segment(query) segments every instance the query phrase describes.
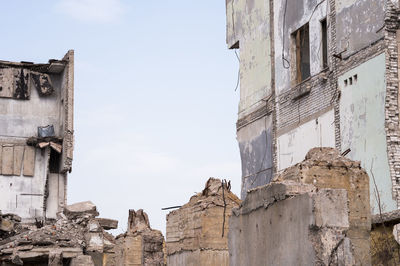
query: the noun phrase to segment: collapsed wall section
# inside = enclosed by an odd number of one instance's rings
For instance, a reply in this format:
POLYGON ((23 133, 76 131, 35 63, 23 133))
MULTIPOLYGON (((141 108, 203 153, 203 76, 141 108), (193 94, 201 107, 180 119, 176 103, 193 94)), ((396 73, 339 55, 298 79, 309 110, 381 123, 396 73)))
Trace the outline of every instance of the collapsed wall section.
POLYGON ((229 265, 229 260, 227 238, 229 228, 228 223, 232 208, 239 206, 240 202, 239 198, 230 191, 230 185, 217 179, 210 178, 207 182, 204 190, 191 198, 190 201, 179 209, 171 212, 167 216, 167 226, 166 241, 167 263, 169 265, 229 265))
POLYGON ((340 156, 334 149, 326 148, 317 148, 311 150, 307 155, 306 160, 286 170, 275 180, 270 184, 249 191, 245 200, 238 209, 233 209, 233 214, 230 220, 229 243, 229 249, 231 265, 360 265, 370 265, 370 243, 369 236, 371 224, 369 198, 369 177, 359 164, 340 156))

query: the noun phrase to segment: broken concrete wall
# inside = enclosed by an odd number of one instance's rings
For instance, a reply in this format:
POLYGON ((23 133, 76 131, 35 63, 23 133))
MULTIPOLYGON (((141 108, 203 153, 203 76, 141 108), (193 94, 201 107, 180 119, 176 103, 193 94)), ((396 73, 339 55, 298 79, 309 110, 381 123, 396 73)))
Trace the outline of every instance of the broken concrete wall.
POLYGON ((4 211, 18 214, 27 222, 45 218, 56 218, 56 213, 62 209, 66 201, 66 174, 71 168, 73 145, 73 51, 69 51, 63 60, 50 60, 48 64, 18 63, 0 61, 0 122, 0 193, 2 197, 0 204, 0 209, 4 211), (38 139, 38 126, 53 125, 55 135, 48 139, 38 139), (61 154, 62 159, 52 153, 54 149, 61 154), (36 138, 34 144, 28 142, 32 137, 36 138), (57 171, 50 163, 57 165, 57 171), (39 147, 40 142, 47 145, 39 147))
POLYGON ((191 198, 190 201, 179 209, 171 212, 167 216, 167 232, 166 239, 167 265, 229 265, 229 260, 227 238, 229 227, 228 223, 232 208, 239 206, 240 200, 231 192, 229 183, 222 183, 221 180, 210 178, 207 182, 204 190, 191 198))
POLYGON ((337 152, 332 149, 313 149, 308 153, 305 161, 288 169, 280 175, 278 179, 267 185, 251 190, 244 201, 238 209, 234 209, 230 220, 229 243, 230 261, 231 265, 370 265, 370 244, 369 239, 370 225, 368 177, 365 171, 360 168, 358 163, 339 156, 337 152))
POLYGON ((114 249, 115 254, 107 259, 106 265, 114 265, 118 266, 129 265, 143 265, 160 266, 165 265, 164 248, 164 238, 161 232, 157 230, 151 229, 147 214, 141 209, 137 211, 131 210, 129 212, 128 225, 128 229, 125 234, 117 236, 116 245, 114 249))
POLYGON ((392 183, 390 175, 386 141, 385 120, 385 102, 386 96, 385 73, 385 54, 380 54, 357 67, 345 73, 338 78, 339 88, 341 92, 340 105, 340 115, 341 145, 342 151, 351 149, 347 157, 356 160, 361 161, 361 166, 366 170, 370 177, 371 205, 375 214, 379 208, 377 204, 376 192, 380 194, 381 204, 385 211, 390 211, 397 209, 396 202, 393 198, 392 193, 392 183), (378 191, 376 191, 374 182, 374 177, 378 191))

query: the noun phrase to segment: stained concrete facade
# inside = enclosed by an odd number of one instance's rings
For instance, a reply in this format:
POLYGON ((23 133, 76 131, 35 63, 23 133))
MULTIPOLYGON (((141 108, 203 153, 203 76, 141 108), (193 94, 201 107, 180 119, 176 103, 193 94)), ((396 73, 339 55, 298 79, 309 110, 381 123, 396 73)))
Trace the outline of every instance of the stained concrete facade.
MULTIPOLYGON (((240 99, 237 126, 237 135, 242 161, 242 200, 246 195, 248 190, 270 182, 274 176, 284 169, 301 161, 309 149, 315 147, 335 147, 349 158, 361 161, 361 165, 367 170, 371 179, 370 185, 371 195, 380 192, 384 211, 391 211, 400 205, 400 160, 399 83, 398 73, 399 59, 399 9, 397 1, 373 0, 254 0, 250 1, 226 0, 227 44, 229 49, 237 49, 240 61, 240 99)), ((378 210, 378 203, 375 196, 371 196, 371 205, 374 212, 378 210)))
POLYGON ((66 199, 67 173, 72 170, 73 146, 73 93, 74 53, 71 49, 61 60, 51 60, 45 64, 37 64, 26 62, 17 63, 4 61, 0 61, 0 199, 0 210, 4 213, 13 213, 19 215, 25 221, 41 220, 47 218, 56 218, 56 213, 63 209, 66 199), (38 127, 44 127, 52 124, 55 133, 39 137, 38 127))

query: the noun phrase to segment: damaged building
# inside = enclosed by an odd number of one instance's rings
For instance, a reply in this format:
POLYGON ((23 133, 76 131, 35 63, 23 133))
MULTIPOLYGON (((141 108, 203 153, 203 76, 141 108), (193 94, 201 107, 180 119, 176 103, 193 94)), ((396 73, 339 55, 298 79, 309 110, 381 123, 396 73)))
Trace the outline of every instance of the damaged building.
POLYGON ((242 200, 246 195, 248 190, 271 182, 273 176, 301 161, 312 147, 334 147, 349 159, 360 161, 370 178, 371 206, 375 214, 381 206, 386 212, 400 208, 400 169, 399 76, 400 8, 397 0, 226 0, 227 36, 227 48, 240 50, 240 100, 237 125, 237 139, 239 144, 242 164, 242 200), (380 207, 376 195, 380 194, 380 207))
POLYGON ((73 148, 73 100, 74 78, 74 50, 69 50, 62 60, 51 60, 47 63, 41 64, 36 64, 29 62, 17 62, 0 61, 0 193, 1 197, 0 210, 4 213, 12 213, 21 217, 23 222, 30 222, 48 219, 55 219, 57 212, 62 210, 66 202, 67 175, 72 170, 73 148))

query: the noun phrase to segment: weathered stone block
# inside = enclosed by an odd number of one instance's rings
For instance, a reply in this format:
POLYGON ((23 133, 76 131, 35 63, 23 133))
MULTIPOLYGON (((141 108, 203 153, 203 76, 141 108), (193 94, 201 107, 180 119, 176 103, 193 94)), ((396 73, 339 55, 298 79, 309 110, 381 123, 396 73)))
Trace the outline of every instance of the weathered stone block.
POLYGON ((84 201, 86 202, 81 202, 66 206, 64 210, 65 215, 70 219, 76 218, 80 216, 87 215, 94 217, 98 216, 99 214, 97 211, 96 206, 90 201, 84 201))
POLYGON ((116 229, 118 228, 118 220, 109 219, 103 218, 96 218, 96 219, 99 223, 101 227, 105 230, 116 229))

